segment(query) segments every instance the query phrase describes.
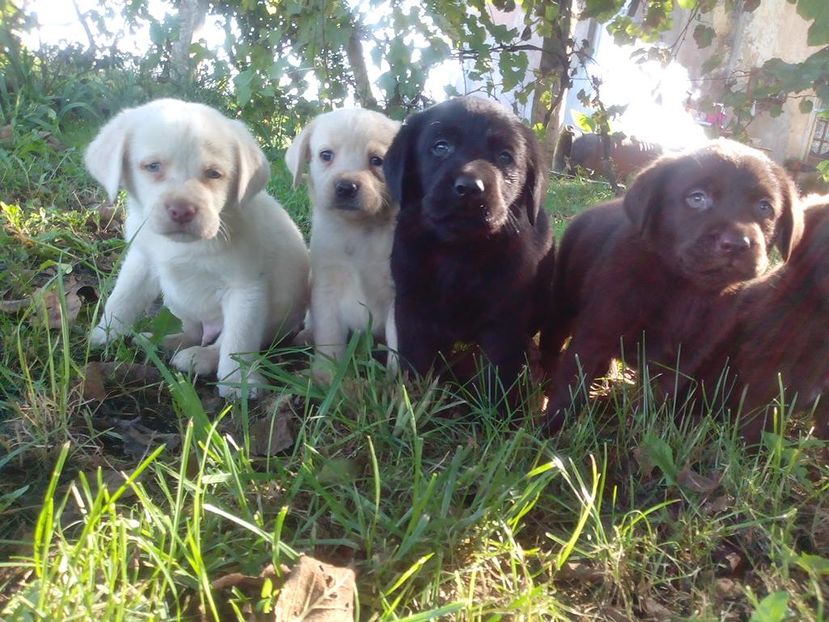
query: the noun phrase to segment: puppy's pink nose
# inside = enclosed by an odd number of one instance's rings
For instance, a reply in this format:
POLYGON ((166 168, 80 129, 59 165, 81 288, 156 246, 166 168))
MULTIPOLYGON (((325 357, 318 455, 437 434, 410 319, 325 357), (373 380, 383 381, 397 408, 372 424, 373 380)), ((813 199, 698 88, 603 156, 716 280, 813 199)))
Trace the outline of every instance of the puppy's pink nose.
POLYGON ((185 224, 193 220, 197 210, 193 204, 184 200, 172 200, 164 204, 165 208, 170 218, 175 222, 181 224, 185 224))
POLYGON ((751 246, 751 242, 747 235, 736 233, 723 233, 718 240, 718 250, 725 254, 737 254, 748 250, 751 246))

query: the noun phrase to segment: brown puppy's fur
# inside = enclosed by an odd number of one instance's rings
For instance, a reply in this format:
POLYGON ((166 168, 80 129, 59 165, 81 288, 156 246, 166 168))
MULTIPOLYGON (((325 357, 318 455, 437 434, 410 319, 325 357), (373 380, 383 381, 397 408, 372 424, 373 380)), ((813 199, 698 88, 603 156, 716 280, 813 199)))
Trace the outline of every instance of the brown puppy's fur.
MULTIPOLYGON (((510 389, 519 374, 538 321, 539 281, 552 257, 552 235, 543 206, 546 165, 534 133, 498 103, 467 97, 445 102, 408 118, 388 151, 384 165, 387 183, 394 199, 401 205, 390 261, 396 289, 395 316, 402 367, 424 375, 459 341, 477 344, 498 370, 500 385, 510 389)), ((495 377, 487 382, 491 398, 500 399, 495 377)))
POLYGON ((812 198, 805 214, 805 227, 803 237, 786 264, 769 274, 746 284, 740 289, 732 315, 735 319, 733 325, 693 375, 701 381, 709 404, 724 405, 741 414, 743 436, 750 442, 756 442, 764 428, 772 423, 773 417, 766 417, 766 405, 779 398, 782 384, 787 405, 802 410, 814 410, 816 436, 829 439, 829 396, 820 396, 829 386, 829 234, 829 196, 812 198), (727 364, 728 372, 721 378, 727 364))
MULTIPOLYGON (((580 370, 587 385, 607 370, 611 359, 624 356, 632 363, 644 338, 648 360, 675 366, 681 350, 699 358, 687 344, 717 343, 711 332, 725 329, 717 319, 731 286, 758 276, 766 270, 772 245, 776 245, 786 259, 802 232, 802 218, 792 183, 785 171, 759 152, 731 141, 719 140, 695 151, 660 158, 637 177, 623 199, 597 206, 576 217, 566 231, 557 261, 552 310, 542 331, 542 361, 553 382, 545 427, 552 433, 562 425, 564 409, 570 406, 580 370), (558 355, 568 336, 573 337, 564 354, 558 355)), ((683 355, 682 367, 694 368, 696 362, 683 355)))

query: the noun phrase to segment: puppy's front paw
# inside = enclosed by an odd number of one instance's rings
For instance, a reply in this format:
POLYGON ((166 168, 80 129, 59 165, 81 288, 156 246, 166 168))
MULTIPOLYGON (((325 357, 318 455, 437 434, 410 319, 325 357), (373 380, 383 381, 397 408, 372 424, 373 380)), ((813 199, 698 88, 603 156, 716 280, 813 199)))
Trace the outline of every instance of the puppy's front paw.
POLYGON ((192 372, 199 375, 211 375, 216 373, 219 360, 219 353, 218 348, 211 346, 204 347, 200 346, 193 346, 179 351, 174 355, 170 361, 172 366, 181 371, 188 372, 192 372))
POLYGON ((89 344, 93 348, 102 348, 113 341, 122 334, 122 331, 117 329, 115 325, 108 325, 100 323, 91 330, 88 337, 89 344))
MULTIPOLYGON (((238 369, 222 380, 218 385, 218 392, 221 397, 228 400, 237 400, 241 398, 242 394, 242 371, 238 369)), ((247 389, 247 395, 249 399, 256 399, 260 394, 261 390, 259 386, 265 384, 265 379, 257 372, 249 372, 246 373, 247 389)))

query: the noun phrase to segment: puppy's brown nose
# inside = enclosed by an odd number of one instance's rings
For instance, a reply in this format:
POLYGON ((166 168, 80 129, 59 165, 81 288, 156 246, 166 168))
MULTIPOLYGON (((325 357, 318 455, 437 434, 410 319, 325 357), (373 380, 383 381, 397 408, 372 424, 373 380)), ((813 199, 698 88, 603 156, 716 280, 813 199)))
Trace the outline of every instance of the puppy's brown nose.
POLYGON ((455 179, 454 190, 457 196, 462 197, 467 197, 476 196, 482 194, 484 190, 484 185, 482 180, 467 174, 461 174, 455 179))
POLYGON ((747 250, 751 247, 751 242, 747 235, 738 233, 723 233, 718 240, 718 250, 724 254, 736 254, 741 253, 747 250))
POLYGON ((164 204, 165 208, 170 218, 175 222, 181 224, 185 224, 193 220, 197 210, 193 204, 184 200, 172 200, 164 204))
POLYGON ((355 197, 359 189, 359 185, 352 181, 340 180, 335 185, 335 193, 338 198, 349 199, 355 197))

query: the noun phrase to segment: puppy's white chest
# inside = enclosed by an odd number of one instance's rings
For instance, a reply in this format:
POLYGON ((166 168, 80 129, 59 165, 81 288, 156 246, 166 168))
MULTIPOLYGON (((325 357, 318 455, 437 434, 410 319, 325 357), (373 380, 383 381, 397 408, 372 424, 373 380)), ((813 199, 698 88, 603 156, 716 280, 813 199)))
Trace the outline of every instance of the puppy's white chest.
POLYGON ((201 270, 193 264, 184 266, 166 264, 160 267, 160 282, 165 304, 173 314, 182 319, 190 319, 201 322, 220 321, 222 316, 221 305, 226 289, 221 279, 211 271, 201 270))

